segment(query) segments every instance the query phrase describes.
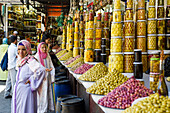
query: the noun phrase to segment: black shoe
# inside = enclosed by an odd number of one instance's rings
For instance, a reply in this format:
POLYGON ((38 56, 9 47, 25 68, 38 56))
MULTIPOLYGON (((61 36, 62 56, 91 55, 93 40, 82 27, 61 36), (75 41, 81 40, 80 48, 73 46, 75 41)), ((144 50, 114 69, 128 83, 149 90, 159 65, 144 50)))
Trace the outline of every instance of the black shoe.
POLYGON ((10 95, 6 96, 5 99, 8 99, 13 97, 10 95))

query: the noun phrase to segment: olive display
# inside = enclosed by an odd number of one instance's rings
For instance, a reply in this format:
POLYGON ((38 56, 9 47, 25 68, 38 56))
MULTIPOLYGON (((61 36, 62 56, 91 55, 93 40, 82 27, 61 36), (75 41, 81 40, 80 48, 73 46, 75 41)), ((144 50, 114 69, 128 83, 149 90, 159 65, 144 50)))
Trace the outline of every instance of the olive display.
POLYGON ((74 72, 75 70, 84 64, 84 61, 80 61, 80 62, 74 65, 70 70, 74 72))
POLYGON ((66 60, 73 56, 73 52, 72 51, 68 51, 70 52, 67 52, 64 56, 59 59, 61 60, 66 60))
POLYGON ((68 67, 72 67, 78 63, 84 61, 84 58, 82 57, 80 57, 78 58, 67 66, 68 67))
POLYGON ((63 54, 67 53, 67 50, 61 50, 61 51, 56 54, 56 55, 58 58, 62 56, 63 54))

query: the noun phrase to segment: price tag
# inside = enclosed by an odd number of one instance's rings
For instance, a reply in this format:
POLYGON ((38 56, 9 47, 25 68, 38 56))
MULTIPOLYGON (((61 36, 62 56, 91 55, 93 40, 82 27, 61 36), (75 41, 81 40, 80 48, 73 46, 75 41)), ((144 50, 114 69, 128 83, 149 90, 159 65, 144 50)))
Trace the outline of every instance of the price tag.
POLYGON ((154 78, 152 77, 150 77, 150 82, 154 82, 154 78))

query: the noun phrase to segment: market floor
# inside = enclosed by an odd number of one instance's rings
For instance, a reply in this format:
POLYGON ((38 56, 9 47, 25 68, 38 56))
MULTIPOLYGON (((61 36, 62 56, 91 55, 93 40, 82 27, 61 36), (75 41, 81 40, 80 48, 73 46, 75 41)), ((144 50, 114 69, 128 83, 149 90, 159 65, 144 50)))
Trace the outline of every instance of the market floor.
POLYGON ((0 113, 11 113, 11 99, 5 99, 4 96, 5 85, 5 81, 0 81, 0 104, 1 102, 0 107, 0 113))

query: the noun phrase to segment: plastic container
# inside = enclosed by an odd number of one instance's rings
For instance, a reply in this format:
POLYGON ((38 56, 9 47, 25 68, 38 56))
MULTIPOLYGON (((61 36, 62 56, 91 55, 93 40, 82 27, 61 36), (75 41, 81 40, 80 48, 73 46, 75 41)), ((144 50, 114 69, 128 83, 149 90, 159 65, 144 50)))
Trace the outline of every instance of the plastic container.
MULTIPOLYGON (((126 9, 125 20, 133 20, 133 9, 132 8, 128 8, 126 9)), ((127 4, 128 4, 128 3, 127 2, 127 4)))
POLYGON ((159 52, 161 51, 158 50, 154 50, 156 51, 148 52, 148 68, 150 68, 150 59, 153 58, 160 58, 159 52))
POLYGON ((140 53, 142 53, 141 49, 134 49, 134 54, 135 58, 134 62, 141 62, 142 60, 142 56, 141 58, 142 54, 140 53))
POLYGON ((145 8, 145 0, 138 0, 138 8, 145 8))
MULTIPOLYGON (((116 22, 121 22, 121 10, 117 9, 118 10, 114 10, 113 15, 113 21, 116 22)), ((115 5, 116 5, 116 4, 115 3, 115 5)))
POLYGON ((79 41, 78 40, 74 40, 74 47, 79 47, 79 41))
POLYGON ((155 6, 156 0, 149 0, 149 6, 155 6))
POLYGON ((95 42, 95 49, 101 49, 101 39, 96 39, 95 42))
POLYGON ((80 50, 80 54, 83 58, 84 54, 84 48, 79 48, 80 50))
POLYGON ((73 49, 73 57, 75 57, 79 55, 80 53, 79 52, 79 48, 75 47, 73 49))
POLYGON ((101 60, 105 65, 106 63, 107 54, 105 54, 101 53, 101 60))
POLYGON ((149 78, 150 84, 150 89, 153 90, 156 94, 157 90, 159 81, 159 73, 155 74, 157 73, 150 73, 150 80, 149 78))
POLYGON ((111 37, 116 36, 122 36, 122 23, 120 22, 112 22, 111 29, 111 37))
POLYGON ((157 13, 157 18, 164 18, 164 6, 158 6, 157 13))
POLYGON ((132 36, 126 36, 124 40, 124 52, 133 52, 134 50, 134 37, 132 36))
POLYGON ((146 36, 146 20, 138 20, 137 23, 137 36, 146 36))
POLYGON ((156 11, 155 6, 149 6, 148 11, 148 18, 155 18, 156 16, 156 11))
POLYGON ((74 40, 78 40, 79 39, 79 35, 78 32, 74 32, 74 40))
POLYGON ((94 49, 94 55, 95 53, 94 57, 94 61, 97 62, 101 62, 101 49, 94 49))
MULTIPOLYGON (((170 18, 169 18, 167 19, 166 20, 166 34, 170 34, 170 18)), ((170 10, 170 9, 169 8, 169 10, 170 10)))
POLYGON ((123 53, 119 52, 115 52, 117 53, 111 53, 111 55, 109 57, 109 72, 112 72, 112 69, 116 69, 117 70, 121 73, 123 73, 123 53))
POLYGON ((133 63, 134 65, 134 77, 137 79, 143 79, 143 67, 142 62, 135 62, 133 63))
POLYGON ((166 17, 169 18, 170 18, 170 5, 168 5, 166 9, 166 17))
MULTIPOLYGON (((158 0, 158 6, 163 6, 164 4, 164 0, 158 0)), ((168 1, 169 0, 167 0, 167 1, 168 1)))
POLYGON ((89 21, 88 24, 88 28, 93 28, 94 21, 93 23, 93 21, 89 21))
POLYGON ((157 26, 157 22, 156 19, 152 18, 150 19, 148 19, 147 32, 149 34, 156 34, 157 27, 155 26, 157 26))
POLYGON ((146 19, 145 16, 145 9, 141 8, 142 9, 138 9, 138 11, 137 15, 138 13, 137 18, 139 20, 145 20, 146 19))
POLYGON ((93 40, 90 40, 86 39, 85 42, 85 49, 92 49, 93 47, 93 40))
POLYGON ((83 98, 77 98, 79 97, 75 98, 63 100, 61 103, 62 107, 62 112, 60 113, 70 113, 70 111, 73 113, 85 113, 84 101, 83 98))
POLYGON ((105 28, 103 29, 104 31, 104 38, 109 38, 109 28, 105 28))
POLYGON ((148 34, 147 39, 147 49, 150 50, 157 50, 157 35, 155 34, 148 34))
POLYGON ((166 42, 164 41, 166 41, 165 36, 165 34, 160 34, 156 35, 158 36, 158 50, 165 50, 165 46, 166 42))
POLYGON ((103 54, 106 54, 106 45, 101 45, 101 50, 103 54))
POLYGON ((158 19, 157 20, 157 33, 160 34, 165 34, 165 19, 164 18, 160 18, 158 19))
POLYGON ((84 57, 84 61, 87 62, 93 62, 94 58, 94 53, 92 49, 87 49, 89 50, 85 50, 84 57))
POLYGON ((112 37, 111 40, 111 49, 110 47, 111 52, 122 52, 122 37, 112 37))
POLYGON ((102 45, 106 45, 106 38, 102 38, 101 43, 102 45))
POLYGON ((127 21, 125 21, 125 36, 133 36, 134 34, 134 22, 131 20, 127 21))
POLYGON ((137 35, 137 49, 141 49, 143 51, 141 52, 146 52, 146 38, 144 37, 140 37, 140 39, 137 35))
POLYGON ((166 34, 166 43, 167 41, 166 48, 168 50, 170 50, 170 34, 166 34))
POLYGON ((102 29, 100 28, 96 28, 96 38, 102 38, 102 29))
POLYGON ((151 58, 150 61, 150 73, 159 73, 159 70, 160 58, 151 58))
POLYGON ((148 59, 147 52, 142 52, 142 58, 143 68, 143 72, 146 72, 148 69, 148 59))
POLYGON ((134 56, 134 52, 124 52, 124 72, 127 73, 133 73, 133 68, 134 56))
POLYGON ((121 5, 120 0, 114 0, 114 9, 121 9, 121 5))
POLYGON ((127 0, 127 8, 133 8, 133 0, 127 0))

